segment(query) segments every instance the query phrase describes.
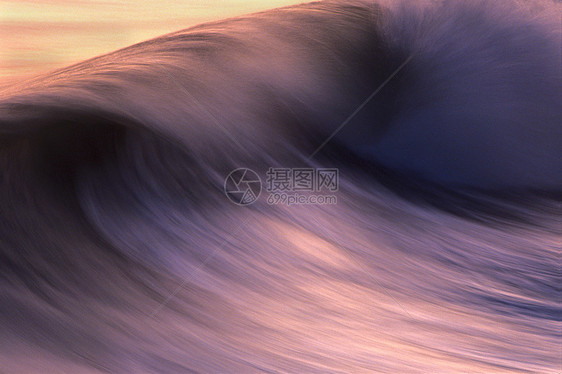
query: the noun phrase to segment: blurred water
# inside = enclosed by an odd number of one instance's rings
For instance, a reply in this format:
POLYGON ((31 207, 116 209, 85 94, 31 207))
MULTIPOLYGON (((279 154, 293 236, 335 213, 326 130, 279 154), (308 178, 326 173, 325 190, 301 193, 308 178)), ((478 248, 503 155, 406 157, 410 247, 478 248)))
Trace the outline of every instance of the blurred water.
POLYGON ((366 372, 409 373, 554 373, 560 371, 560 272, 561 217, 559 72, 556 59, 560 33, 554 27, 560 6, 551 2, 497 4, 484 2, 379 7, 369 3, 320 2, 208 24, 161 37, 3 89, 0 104, 0 371, 9 373, 82 372, 142 373, 223 372, 355 373, 366 372), (235 168, 248 166, 263 177, 269 167, 337 167, 341 173, 337 205, 271 206, 263 199, 245 208, 232 204, 223 193, 224 178, 235 168), (315 158, 309 158, 326 137, 414 51, 412 60, 315 158))

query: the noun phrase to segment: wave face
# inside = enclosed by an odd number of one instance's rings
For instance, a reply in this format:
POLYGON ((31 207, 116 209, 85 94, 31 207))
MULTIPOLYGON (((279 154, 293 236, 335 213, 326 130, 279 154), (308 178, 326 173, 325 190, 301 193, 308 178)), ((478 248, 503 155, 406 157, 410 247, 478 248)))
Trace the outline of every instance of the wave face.
POLYGON ((1 90, 0 105, 0 371, 8 373, 178 373, 189 372, 214 373, 357 373, 361 372, 414 373, 553 373, 560 369, 560 280, 559 271, 562 170, 560 150, 562 144, 559 4, 552 2, 444 2, 418 3, 317 2, 198 26, 135 45, 1 90), (338 167, 341 178, 336 205, 268 205, 264 198, 245 208, 230 203, 222 191, 228 172, 242 166, 253 169, 263 178, 269 167, 338 167), (318 153, 317 149, 380 85, 384 85, 318 153))

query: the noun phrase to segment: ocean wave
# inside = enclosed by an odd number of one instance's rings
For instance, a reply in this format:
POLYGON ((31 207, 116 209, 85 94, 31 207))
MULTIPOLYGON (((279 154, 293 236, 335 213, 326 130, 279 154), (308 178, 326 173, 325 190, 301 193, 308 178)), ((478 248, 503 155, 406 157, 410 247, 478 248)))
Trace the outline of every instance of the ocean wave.
POLYGON ((412 372, 522 372, 553 373, 560 368, 559 266, 562 169, 562 130, 559 4, 552 2, 414 2, 384 3, 327 1, 295 6, 206 24, 173 33, 3 88, 0 92, 0 340, 0 372, 206 372, 412 372), (246 208, 230 203, 222 189, 229 172, 242 166, 256 171, 264 181, 269 167, 338 168, 340 184, 335 205, 271 206, 262 198, 246 208))

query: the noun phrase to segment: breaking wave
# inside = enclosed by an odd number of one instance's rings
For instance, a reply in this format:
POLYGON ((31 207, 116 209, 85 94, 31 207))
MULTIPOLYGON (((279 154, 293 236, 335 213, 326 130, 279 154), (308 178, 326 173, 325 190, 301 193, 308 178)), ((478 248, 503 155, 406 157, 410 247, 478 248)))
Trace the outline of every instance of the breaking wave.
POLYGON ((5 88, 0 93, 0 327, 0 372, 222 373, 261 372, 393 372, 514 372, 553 373, 560 369, 560 282, 559 269, 562 174, 562 130, 559 4, 552 2, 417 2, 383 3, 327 1, 301 5, 201 25, 154 39, 5 88), (269 167, 338 167, 340 182, 336 205, 271 206, 262 198, 246 208, 230 203, 222 190, 227 174, 244 166, 264 177, 269 167))

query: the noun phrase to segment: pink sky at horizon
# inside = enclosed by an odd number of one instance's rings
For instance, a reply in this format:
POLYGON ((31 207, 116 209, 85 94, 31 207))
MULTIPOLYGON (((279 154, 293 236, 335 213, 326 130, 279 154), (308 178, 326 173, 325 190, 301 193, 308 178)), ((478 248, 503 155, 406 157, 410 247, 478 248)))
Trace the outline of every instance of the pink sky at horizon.
POLYGON ((161 35, 186 28, 200 23, 303 2, 298 0, 191 0, 181 1, 165 0, 159 1, 103 0, 99 1, 85 0, 0 0, 0 84, 43 73, 161 35))

